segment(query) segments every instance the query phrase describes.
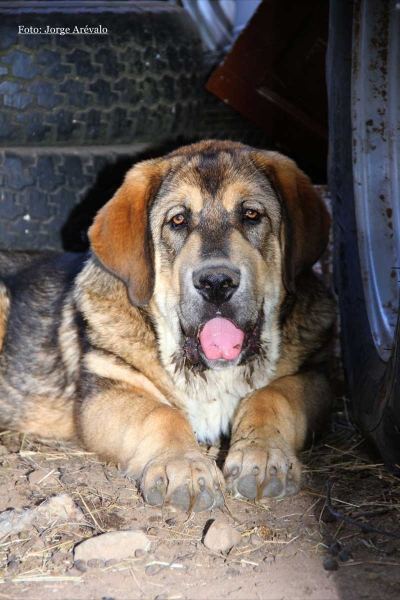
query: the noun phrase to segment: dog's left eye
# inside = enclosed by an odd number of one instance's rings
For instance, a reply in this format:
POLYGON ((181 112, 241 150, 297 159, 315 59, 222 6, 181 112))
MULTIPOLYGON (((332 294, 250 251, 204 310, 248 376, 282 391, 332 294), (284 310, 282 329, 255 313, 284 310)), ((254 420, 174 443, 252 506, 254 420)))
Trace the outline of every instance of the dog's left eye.
POLYGON ((243 218, 244 220, 255 221, 259 220, 260 216, 260 214, 257 210, 251 209, 246 209, 243 214, 243 218))
POLYGON ((174 216, 170 221, 171 224, 174 228, 183 227, 187 225, 187 220, 184 214, 180 213, 179 214, 174 216))

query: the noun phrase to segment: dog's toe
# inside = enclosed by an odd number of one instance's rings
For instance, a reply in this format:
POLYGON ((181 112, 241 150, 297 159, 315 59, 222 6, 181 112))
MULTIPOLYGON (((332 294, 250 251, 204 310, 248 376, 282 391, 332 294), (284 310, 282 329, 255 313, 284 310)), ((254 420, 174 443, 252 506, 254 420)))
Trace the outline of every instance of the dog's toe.
POLYGON ((274 476, 270 478, 270 479, 266 486, 262 489, 261 496, 262 497, 277 497, 281 495, 284 489, 282 484, 277 477, 274 476))
POLYGON ((252 475, 246 475, 239 479, 236 486, 237 492, 243 496, 250 499, 255 499, 257 496, 257 483, 256 478, 252 475))
POLYGON ((300 463, 291 451, 283 447, 277 449, 276 444, 270 446, 260 441, 260 443, 241 443, 239 448, 234 446, 228 455, 224 469, 228 489, 233 495, 253 499, 259 499, 263 497, 283 497, 287 495, 292 495, 298 492, 300 488, 301 468, 300 463))
POLYGON ((164 455, 158 459, 154 459, 145 469, 140 481, 140 485, 145 501, 152 505, 162 505, 169 504, 178 509, 188 512, 192 511, 197 512, 205 511, 221 506, 224 502, 222 486, 224 487, 224 480, 218 468, 207 458, 199 452, 193 453, 187 456, 164 455))

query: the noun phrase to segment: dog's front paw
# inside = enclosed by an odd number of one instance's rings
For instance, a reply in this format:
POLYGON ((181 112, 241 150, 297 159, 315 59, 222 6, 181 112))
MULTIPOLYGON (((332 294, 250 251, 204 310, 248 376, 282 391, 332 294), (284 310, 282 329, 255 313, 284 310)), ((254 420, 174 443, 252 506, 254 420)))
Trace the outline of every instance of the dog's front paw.
POLYGON ((160 505, 169 504, 175 507, 188 512, 199 512, 219 507, 224 503, 223 492, 225 488, 224 478, 217 466, 200 452, 194 452, 181 457, 167 452, 149 462, 144 470, 139 483, 145 501, 151 505, 160 505))
POLYGON ((224 473, 228 490, 235 496, 240 496, 251 499, 259 499, 263 497, 276 497, 281 498, 285 496, 296 494, 300 490, 301 465, 293 452, 281 443, 272 441, 264 443, 260 441, 242 441, 233 445, 227 456, 224 467, 224 473))

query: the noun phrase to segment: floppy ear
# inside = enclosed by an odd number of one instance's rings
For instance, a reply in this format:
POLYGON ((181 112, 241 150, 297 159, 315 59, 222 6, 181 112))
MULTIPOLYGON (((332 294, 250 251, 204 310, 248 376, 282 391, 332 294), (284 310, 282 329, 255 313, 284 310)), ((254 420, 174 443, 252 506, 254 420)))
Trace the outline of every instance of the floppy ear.
POLYGON ((282 214, 281 239, 284 251, 283 280, 287 292, 293 293, 295 288, 295 279, 302 272, 310 268, 320 257, 328 242, 331 218, 324 202, 313 186, 310 180, 297 166, 291 159, 275 152, 256 152, 253 156, 254 163, 265 173, 272 185, 280 201, 282 214))
POLYGON ((154 267, 153 246, 148 221, 149 209, 160 187, 166 168, 165 161, 160 160, 145 161, 136 165, 128 172, 122 185, 111 200, 99 211, 88 233, 93 251, 105 268, 125 282, 131 302, 138 307, 149 301, 153 292, 154 282, 154 267))

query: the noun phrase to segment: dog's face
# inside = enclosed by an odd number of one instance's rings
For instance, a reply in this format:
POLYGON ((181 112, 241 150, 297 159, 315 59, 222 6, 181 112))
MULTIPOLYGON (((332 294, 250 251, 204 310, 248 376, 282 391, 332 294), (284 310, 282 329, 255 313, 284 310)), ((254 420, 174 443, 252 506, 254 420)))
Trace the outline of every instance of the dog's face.
POLYGON ((259 349, 261 331, 267 304, 275 306, 279 298, 281 277, 280 218, 279 202, 267 178, 257 169, 248 156, 239 156, 235 153, 222 150, 213 153, 199 152, 175 158, 176 165, 163 182, 150 211, 150 222, 156 260, 155 298, 163 314, 175 319, 175 336, 181 337, 178 344, 184 356, 193 364, 218 369, 237 364, 246 360, 259 349))
POLYGON ((268 342, 265 338, 269 322, 276 319, 285 293, 293 293, 296 275, 316 262, 326 243, 329 229, 329 215, 307 178, 292 161, 276 153, 260 152, 239 144, 226 142, 202 142, 176 151, 162 159, 140 163, 129 172, 123 185, 112 200, 100 211, 89 233, 94 251, 104 266, 126 282, 133 304, 155 303, 159 317, 168 325, 169 345, 176 360, 187 361, 199 369, 220 369, 242 364, 261 352, 266 352, 268 342))

